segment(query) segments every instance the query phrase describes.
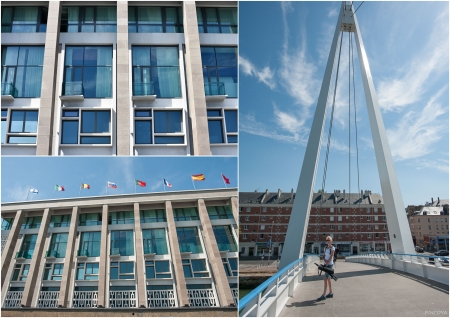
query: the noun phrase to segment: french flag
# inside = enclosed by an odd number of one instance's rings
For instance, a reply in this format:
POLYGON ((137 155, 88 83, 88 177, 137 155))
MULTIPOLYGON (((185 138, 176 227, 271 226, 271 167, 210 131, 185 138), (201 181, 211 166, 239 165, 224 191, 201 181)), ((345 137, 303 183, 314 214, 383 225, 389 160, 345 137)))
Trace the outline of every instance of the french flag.
POLYGON ((164 181, 165 186, 170 187, 168 188, 172 188, 172 184, 170 184, 165 178, 164 181))

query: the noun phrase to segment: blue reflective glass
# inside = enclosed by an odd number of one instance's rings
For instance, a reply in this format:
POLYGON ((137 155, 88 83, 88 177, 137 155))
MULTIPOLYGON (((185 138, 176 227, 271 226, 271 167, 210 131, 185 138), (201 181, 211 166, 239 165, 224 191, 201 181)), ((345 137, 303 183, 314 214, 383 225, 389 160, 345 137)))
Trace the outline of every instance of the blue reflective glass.
POLYGON ((110 111, 82 111, 82 120, 81 133, 96 133, 109 132, 110 122, 110 111))
POLYGON ((184 137, 182 136, 155 136, 155 144, 183 144, 184 142, 184 137))
POLYGON ((10 132, 23 132, 23 123, 25 115, 25 112, 23 111, 13 111, 12 110, 11 115, 10 132))
POLYGON ((181 132, 181 111, 154 111, 155 123, 155 133, 172 133, 181 132))
POLYGON ((159 261, 155 263, 156 267, 156 272, 159 273, 166 272, 170 272, 169 263, 169 261, 159 261))
POLYGON ((207 116, 210 117, 220 117, 221 115, 221 111, 219 110, 207 110, 207 116))
POLYGON ((225 110, 226 132, 227 130, 228 134, 230 132, 237 132, 237 111, 235 110, 225 110))
POLYGON ((1 123, 1 143, 3 144, 5 142, 6 132, 6 120, 2 120, 1 123))
POLYGON ((135 113, 135 117, 151 117, 151 111, 140 111, 136 110, 135 113))
POLYGON ((81 144, 110 144, 110 137, 88 137, 82 136, 81 139, 81 144))
POLYGON ((105 132, 109 132, 110 120, 110 111, 99 111, 97 112, 96 125, 96 132, 98 133, 105 132))
POLYGON ((146 278, 149 279, 155 278, 155 273, 154 266, 146 266, 146 278))
POLYGON ((191 270, 190 265, 183 265, 183 269, 185 278, 188 278, 192 277, 192 273, 191 270))
POLYGON ((72 47, 68 46, 67 48, 66 46, 65 65, 68 66, 81 66, 83 65, 84 55, 84 47, 72 47))
POLYGON ((236 135, 228 135, 227 138, 228 143, 238 143, 238 136, 236 135))
POLYGON ((110 270, 110 279, 118 279, 118 267, 111 267, 110 270))
POLYGON ((135 143, 138 144, 150 144, 152 143, 151 122, 152 121, 145 121, 139 120, 141 121, 135 121, 135 143))
POLYGON ((78 110, 66 110, 64 111, 63 112, 62 118, 63 117, 78 117, 79 113, 78 110))
POLYGON ((82 114, 82 121, 81 132, 84 133, 94 133, 95 131, 95 120, 96 112, 94 111, 83 111, 82 114))
POLYGON ((217 65, 220 66, 237 66, 237 48, 233 47, 215 47, 216 56, 217 60, 217 65))
POLYGON ((38 113, 38 111, 26 111, 25 123, 24 128, 24 132, 26 132, 33 133, 37 131, 38 113))
POLYGON ((208 120, 208 126, 210 143, 222 143, 224 142, 223 135, 222 121, 220 120, 208 120))
POLYGON ((1 117, 7 117, 7 110, 6 109, 2 109, 1 112, 1 117))
POLYGON ((201 47, 201 51, 202 65, 205 66, 216 66, 216 61, 214 47, 201 47))
POLYGON ((13 144, 36 144, 36 137, 24 137, 12 136, 8 138, 8 143, 13 144))

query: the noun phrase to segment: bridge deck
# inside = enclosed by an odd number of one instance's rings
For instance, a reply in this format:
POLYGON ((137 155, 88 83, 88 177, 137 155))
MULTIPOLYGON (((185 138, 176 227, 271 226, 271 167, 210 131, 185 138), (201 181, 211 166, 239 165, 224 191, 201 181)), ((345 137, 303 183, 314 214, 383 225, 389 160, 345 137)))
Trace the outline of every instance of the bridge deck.
POLYGON ((316 271, 311 272, 303 278, 303 282, 298 286, 294 293, 294 297, 290 298, 279 317, 329 317, 348 316, 353 317, 378 316, 394 317, 392 316, 423 317, 449 316, 449 286, 404 273, 370 265, 338 261, 335 270, 338 281, 332 280, 334 298, 316 302, 316 299, 323 293, 323 276, 318 276, 316 271))

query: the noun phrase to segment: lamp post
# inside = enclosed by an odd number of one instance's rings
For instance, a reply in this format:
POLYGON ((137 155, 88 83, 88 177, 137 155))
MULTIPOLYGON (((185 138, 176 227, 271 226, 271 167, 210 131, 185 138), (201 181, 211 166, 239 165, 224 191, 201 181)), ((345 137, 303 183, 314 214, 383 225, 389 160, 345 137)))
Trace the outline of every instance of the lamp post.
POLYGON ((270 242, 269 251, 268 260, 270 259, 272 251, 272 246, 273 236, 272 238, 273 229, 274 221, 272 221, 271 230, 270 242))

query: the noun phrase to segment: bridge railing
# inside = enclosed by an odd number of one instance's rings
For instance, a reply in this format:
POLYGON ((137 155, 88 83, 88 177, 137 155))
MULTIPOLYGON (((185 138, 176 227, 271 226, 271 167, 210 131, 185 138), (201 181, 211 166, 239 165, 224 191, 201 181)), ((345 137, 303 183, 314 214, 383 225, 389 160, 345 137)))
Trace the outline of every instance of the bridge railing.
POLYGON ((345 257, 347 262, 353 262, 362 263, 381 266, 409 273, 421 277, 439 282, 444 284, 449 285, 449 270, 448 266, 449 262, 449 258, 440 256, 420 254, 411 254, 389 253, 376 252, 374 253, 368 253, 350 256, 345 257), (446 267, 442 265, 448 265, 446 267))
POLYGON ((320 262, 320 257, 317 255, 305 255, 303 257, 293 262, 268 279, 244 297, 239 300, 239 309, 241 317, 261 317, 268 316, 275 317, 279 315, 287 302, 289 297, 292 297, 296 288, 302 281, 303 276, 314 266, 314 262, 320 262))

